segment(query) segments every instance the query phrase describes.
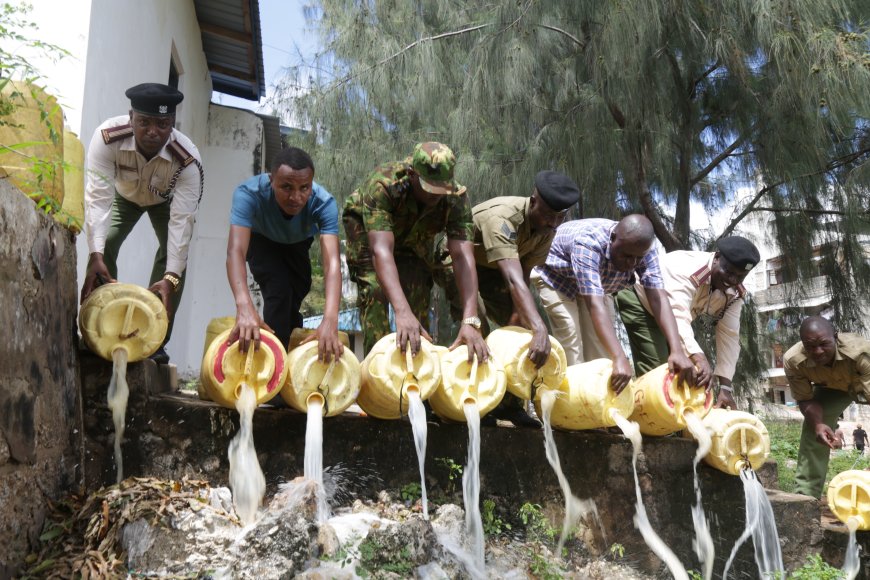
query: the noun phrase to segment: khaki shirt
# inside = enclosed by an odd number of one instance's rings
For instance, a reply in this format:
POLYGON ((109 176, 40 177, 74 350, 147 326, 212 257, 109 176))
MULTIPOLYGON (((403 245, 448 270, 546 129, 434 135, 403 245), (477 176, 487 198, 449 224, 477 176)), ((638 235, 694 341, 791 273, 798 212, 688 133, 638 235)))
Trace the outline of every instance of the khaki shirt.
MULTIPOLYGON (((729 380, 733 378, 740 349, 739 339, 740 315, 746 290, 742 285, 729 289, 724 293, 711 287, 712 264, 715 253, 694 251, 674 251, 660 256, 660 266, 666 292, 677 323, 678 332, 688 355, 704 353, 694 336, 692 321, 699 317, 705 317, 715 324, 716 350, 716 362, 715 375, 729 380)), ((652 312, 642 284, 637 283, 634 288, 646 311, 652 312)))
POLYGON ((793 398, 797 401, 805 401, 813 399, 813 386, 815 385, 850 393, 853 397, 859 392, 870 398, 870 342, 859 335, 850 333, 838 333, 837 348, 832 366, 820 366, 806 356, 802 343, 798 342, 784 354, 784 370, 790 386, 793 398))
POLYGON ((519 259, 525 271, 530 271, 534 266, 545 263, 555 231, 548 230, 533 234, 528 217, 531 197, 496 197, 475 206, 472 211, 474 227, 474 254, 477 266, 496 269, 498 261, 506 259, 519 259))
MULTIPOLYGON (((104 252, 115 193, 141 207, 153 206, 167 201, 149 190, 149 185, 161 191, 168 189, 172 177, 182 163, 168 151, 168 145, 176 140, 196 160, 202 162, 199 152, 191 140, 179 131, 173 129, 166 145, 151 159, 147 160, 137 151, 134 135, 106 144, 101 131, 130 123, 129 114, 109 119, 97 128, 90 142, 87 155, 87 178, 85 191, 86 227, 89 252, 104 252)), ((197 164, 191 163, 180 173, 172 193, 168 230, 166 270, 180 274, 186 269, 189 246, 201 193, 200 174, 197 164)))

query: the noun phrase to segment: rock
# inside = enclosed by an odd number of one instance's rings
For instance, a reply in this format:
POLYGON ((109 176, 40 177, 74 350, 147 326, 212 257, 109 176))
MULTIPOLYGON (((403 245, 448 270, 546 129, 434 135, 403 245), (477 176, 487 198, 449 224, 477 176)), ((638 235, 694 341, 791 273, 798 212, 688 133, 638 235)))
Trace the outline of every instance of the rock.
POLYGON ((462 508, 454 504, 445 504, 438 507, 431 525, 439 537, 444 537, 453 538, 461 543, 461 538, 465 537, 465 514, 462 508))
POLYGON ((230 489, 225 487, 218 488, 210 488, 208 502, 211 507, 218 510, 222 510, 229 514, 233 512, 232 494, 230 489))
POLYGON ((324 523, 319 526, 316 542, 320 559, 331 559, 335 557, 341 547, 338 536, 335 530, 331 525, 324 523))
POLYGON ((359 544, 360 566, 379 578, 391 577, 384 573, 394 573, 401 577, 408 577, 416 567, 430 562, 440 551, 438 541, 430 523, 425 520, 414 518, 402 524, 393 524, 380 527, 372 527, 363 541, 359 544))
POLYGON ((296 513, 302 516, 305 520, 313 522, 317 520, 317 486, 315 482, 302 477, 298 477, 291 481, 280 485, 278 491, 268 505, 269 513, 280 512, 288 514, 296 513))
POLYGON ((5 437, 0 430, 0 466, 5 465, 9 460, 11 456, 8 444, 5 437))

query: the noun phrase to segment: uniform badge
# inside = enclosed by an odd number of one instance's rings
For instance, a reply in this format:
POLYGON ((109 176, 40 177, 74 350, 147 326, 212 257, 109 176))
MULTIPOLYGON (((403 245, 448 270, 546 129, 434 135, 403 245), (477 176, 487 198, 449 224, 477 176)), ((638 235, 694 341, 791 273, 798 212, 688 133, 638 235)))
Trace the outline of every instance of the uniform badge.
POLYGON ((164 114, 166 114, 168 111, 168 106, 166 105, 160 105, 158 111, 159 109, 159 113, 164 114))
POLYGON ((503 222, 501 229, 502 233, 510 240, 516 240, 518 234, 509 226, 507 222, 503 222))

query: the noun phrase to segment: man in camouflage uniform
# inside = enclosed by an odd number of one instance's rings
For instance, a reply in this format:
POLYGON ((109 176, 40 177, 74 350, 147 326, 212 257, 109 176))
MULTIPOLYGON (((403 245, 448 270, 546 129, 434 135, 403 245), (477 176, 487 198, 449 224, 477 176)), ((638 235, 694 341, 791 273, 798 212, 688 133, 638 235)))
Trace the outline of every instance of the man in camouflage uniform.
POLYGON ((409 159, 380 165, 346 201, 342 218, 346 234, 347 248, 346 256, 351 278, 358 285, 358 303, 364 336, 364 347, 367 353, 377 340, 390 332, 388 306, 392 305, 395 315, 397 344, 403 351, 408 344, 415 355, 419 349, 421 336, 431 340, 423 325, 427 319, 434 273, 442 267, 436 256, 434 241, 437 235, 446 232, 448 249, 453 261, 462 302, 463 323, 451 348, 466 343, 470 360, 475 353, 482 362, 488 359, 488 349, 480 333, 480 321, 477 315, 477 281, 471 240, 473 233, 470 205, 464 188, 452 180, 456 157, 447 146, 434 142, 419 143, 409 159))
MULTIPOLYGON (((538 368, 545 363, 550 353, 550 342, 547 326, 538 311, 529 286, 530 271, 536 266, 545 262, 557 227, 564 221, 570 208, 579 202, 580 196, 579 188, 568 176, 552 171, 540 171, 535 178, 531 197, 508 196, 493 198, 475 206, 472 211, 474 230, 473 241, 484 333, 488 335, 488 319, 499 326, 518 325, 532 330, 533 334, 529 349, 529 358, 538 368)), ((510 421, 517 426, 540 427, 539 423, 526 413, 520 399, 508 393, 502 404, 491 413, 491 417, 510 421)), ((447 267, 445 289, 455 310, 458 302, 452 279, 452 268, 447 267)))

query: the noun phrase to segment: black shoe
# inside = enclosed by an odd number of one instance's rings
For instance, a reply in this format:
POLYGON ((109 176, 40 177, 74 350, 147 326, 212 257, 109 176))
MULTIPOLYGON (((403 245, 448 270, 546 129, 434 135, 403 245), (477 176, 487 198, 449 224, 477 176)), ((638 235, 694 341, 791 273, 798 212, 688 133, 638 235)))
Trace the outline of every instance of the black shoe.
POLYGON ((162 345, 156 352, 149 357, 153 361, 158 364, 164 364, 164 365, 169 363, 169 356, 162 345))
POLYGON ((511 422, 517 427, 540 429, 542 428, 542 423, 528 414, 524 409, 518 408, 513 408, 504 413, 500 418, 511 422))

